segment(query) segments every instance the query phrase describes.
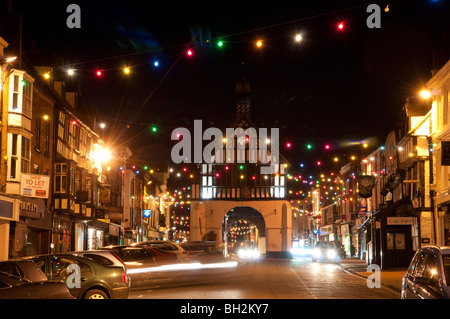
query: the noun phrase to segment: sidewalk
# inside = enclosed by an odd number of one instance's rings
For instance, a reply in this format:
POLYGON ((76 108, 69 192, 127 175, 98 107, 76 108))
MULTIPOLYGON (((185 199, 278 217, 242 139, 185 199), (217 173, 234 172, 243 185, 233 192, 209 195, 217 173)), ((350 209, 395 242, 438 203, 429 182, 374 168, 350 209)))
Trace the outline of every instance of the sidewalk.
MULTIPOLYGON (((385 270, 381 270, 381 284, 400 293, 401 291, 402 279, 406 272, 407 268, 394 268, 385 270)), ((342 259, 340 263, 340 267, 345 271, 352 273, 361 277, 366 278, 375 272, 367 272, 368 265, 365 260, 361 260, 355 257, 356 258, 348 258, 342 259)))

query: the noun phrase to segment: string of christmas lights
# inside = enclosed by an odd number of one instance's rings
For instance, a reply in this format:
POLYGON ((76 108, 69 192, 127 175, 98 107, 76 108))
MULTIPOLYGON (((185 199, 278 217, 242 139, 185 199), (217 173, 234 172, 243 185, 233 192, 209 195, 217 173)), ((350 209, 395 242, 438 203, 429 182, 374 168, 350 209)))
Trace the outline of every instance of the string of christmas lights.
MULTIPOLYGON (((73 76, 77 73, 83 73, 87 72, 93 74, 99 78, 103 77, 106 73, 113 71, 120 71, 126 76, 131 75, 133 69, 143 66, 151 65, 155 68, 159 68, 162 63, 161 59, 154 58, 147 62, 134 65, 119 66, 121 67, 88 70, 76 67, 78 66, 111 60, 138 55, 159 53, 170 50, 182 48, 182 54, 189 58, 193 58, 197 55, 195 47, 203 47, 208 46, 212 48, 223 49, 229 45, 234 44, 231 38, 245 34, 252 33, 259 31, 276 28, 282 26, 301 22, 318 18, 329 15, 337 15, 347 11, 359 9, 358 14, 350 18, 343 19, 338 19, 333 27, 336 32, 344 32, 348 24, 367 15, 366 11, 362 14, 362 8, 366 8, 370 4, 376 4, 386 2, 382 0, 331 11, 270 25, 239 32, 201 41, 192 40, 191 42, 168 46, 160 48, 136 52, 109 57, 105 57, 87 61, 75 62, 46 72, 42 75, 46 79, 50 79, 52 73, 58 70, 64 72, 69 76, 73 76)), ((300 44, 305 38, 306 33, 296 32, 288 37, 296 44, 300 44)), ((268 40, 261 38, 254 40, 246 41, 258 49, 263 49, 268 40)), ((388 13, 395 1, 384 5, 384 12, 388 13)), ((314 29, 308 31, 308 33, 313 33, 314 29)), ((278 38, 285 38, 284 34, 278 38)))

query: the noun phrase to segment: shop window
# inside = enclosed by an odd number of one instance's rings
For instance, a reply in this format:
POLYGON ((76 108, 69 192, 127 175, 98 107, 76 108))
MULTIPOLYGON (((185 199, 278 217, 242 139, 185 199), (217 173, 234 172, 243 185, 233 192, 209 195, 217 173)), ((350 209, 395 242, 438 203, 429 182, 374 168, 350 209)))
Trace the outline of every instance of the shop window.
POLYGON ((402 250, 406 249, 405 240, 405 233, 387 233, 386 235, 387 245, 387 249, 392 250, 402 250))

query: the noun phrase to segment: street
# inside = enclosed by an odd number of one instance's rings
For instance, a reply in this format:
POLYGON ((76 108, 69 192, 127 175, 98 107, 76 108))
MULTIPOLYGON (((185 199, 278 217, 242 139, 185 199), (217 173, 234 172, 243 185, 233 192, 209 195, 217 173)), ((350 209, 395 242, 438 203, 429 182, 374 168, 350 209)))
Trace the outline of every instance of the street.
POLYGON ((399 299, 401 295, 391 290, 383 287, 379 288, 367 288, 366 279, 344 272, 337 264, 321 262, 313 263, 310 258, 288 259, 277 259, 263 259, 256 261, 244 261, 231 271, 227 270, 221 270, 211 274, 190 276, 191 280, 168 284, 139 286, 139 288, 132 288, 128 299, 399 299))

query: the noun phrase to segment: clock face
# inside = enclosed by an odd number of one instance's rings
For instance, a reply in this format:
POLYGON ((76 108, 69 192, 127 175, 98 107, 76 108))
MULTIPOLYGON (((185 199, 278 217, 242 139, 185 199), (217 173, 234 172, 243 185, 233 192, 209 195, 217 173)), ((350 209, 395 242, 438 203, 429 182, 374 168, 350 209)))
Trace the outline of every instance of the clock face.
POLYGON ((363 186, 372 186, 373 182, 370 178, 361 178, 359 181, 359 183, 363 186))

